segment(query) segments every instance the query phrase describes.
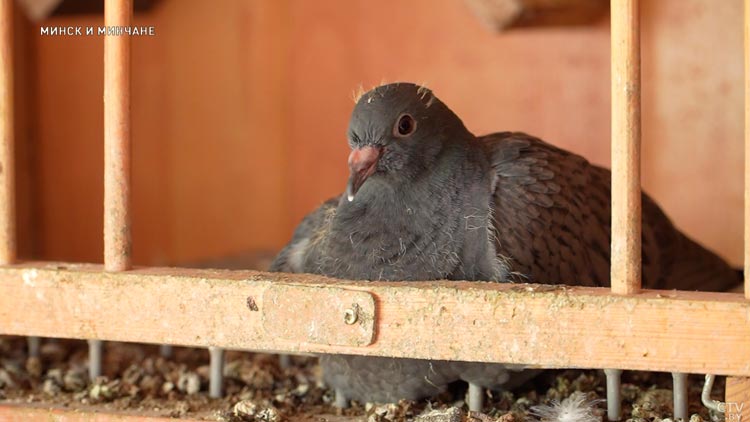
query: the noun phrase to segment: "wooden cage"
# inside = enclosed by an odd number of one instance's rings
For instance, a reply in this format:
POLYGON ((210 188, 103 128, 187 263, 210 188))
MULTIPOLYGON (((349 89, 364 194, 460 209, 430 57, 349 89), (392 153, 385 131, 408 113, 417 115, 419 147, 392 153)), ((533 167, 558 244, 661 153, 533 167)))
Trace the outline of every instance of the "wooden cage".
MULTIPOLYGON (((15 250, 12 31, 11 0, 0 0, 0 265, 0 330, 2 334, 171 344, 187 346, 284 352, 333 353, 522 364, 548 368, 610 368, 728 376, 726 403, 750 403, 750 277, 745 279, 744 294, 643 290, 640 281, 640 61, 638 0, 611 1, 612 121, 612 289, 557 286, 455 282, 352 282, 307 275, 275 274, 250 271, 132 268, 130 256, 130 39, 126 36, 104 38, 105 136, 104 265, 49 262, 17 262, 15 250), (356 312, 356 322, 347 321, 346 314, 356 312), (21 318, 21 309, 38 310, 21 318), (495 347, 504 342, 512 347, 495 347)), ((745 78, 745 271, 750 271, 750 106, 750 0, 744 0, 745 78)), ((132 12, 132 0, 105 0, 105 26, 130 26, 132 12)), ((0 405, 0 418, 48 419, 49 410, 0 405)), ((54 411, 56 420, 94 420, 91 415, 54 411)), ((750 405, 725 409, 750 418, 750 405)))

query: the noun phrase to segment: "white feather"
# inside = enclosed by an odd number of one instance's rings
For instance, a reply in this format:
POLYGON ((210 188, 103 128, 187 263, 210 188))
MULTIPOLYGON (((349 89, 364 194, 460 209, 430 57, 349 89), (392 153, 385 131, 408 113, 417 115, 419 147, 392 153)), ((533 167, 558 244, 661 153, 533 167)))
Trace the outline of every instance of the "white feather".
POLYGON ((540 422, 602 422, 602 416, 600 410, 596 406, 604 400, 589 400, 583 392, 575 392, 561 402, 554 401, 548 405, 541 405, 535 406, 530 409, 530 413, 533 417, 532 420, 540 422))

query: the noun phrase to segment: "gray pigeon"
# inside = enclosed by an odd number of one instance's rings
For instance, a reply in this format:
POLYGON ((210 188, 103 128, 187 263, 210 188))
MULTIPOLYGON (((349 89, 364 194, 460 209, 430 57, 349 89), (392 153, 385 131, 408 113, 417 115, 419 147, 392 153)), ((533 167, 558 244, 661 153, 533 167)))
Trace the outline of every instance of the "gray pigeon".
MULTIPOLYGON (((270 266, 272 271, 312 273, 353 280, 474 280, 603 286, 610 285, 610 171, 588 163, 585 159, 522 133, 503 132, 477 137, 468 131, 458 116, 427 89, 407 82, 380 86, 362 95, 354 108, 348 131, 350 176, 345 194, 324 203, 302 221, 289 243, 270 266)), ((461 379, 487 388, 506 388, 529 377, 516 372, 519 368, 493 364, 332 355, 321 358, 325 381, 336 390, 339 404, 348 398, 364 401, 386 402, 427 397, 443 391, 448 384, 461 379)), ((643 284, 645 288, 721 291, 737 286, 741 278, 727 263, 677 230, 653 200, 644 194, 642 233, 643 284)))

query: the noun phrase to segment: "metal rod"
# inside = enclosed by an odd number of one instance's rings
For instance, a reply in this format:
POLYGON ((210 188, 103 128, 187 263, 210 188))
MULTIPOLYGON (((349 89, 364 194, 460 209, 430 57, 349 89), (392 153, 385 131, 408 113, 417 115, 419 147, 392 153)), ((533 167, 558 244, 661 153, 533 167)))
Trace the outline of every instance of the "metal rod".
POLYGON ((88 340, 89 352, 89 376, 92 381, 102 373, 102 368, 101 366, 102 362, 103 346, 103 342, 100 340, 90 339, 92 340, 88 340))
POLYGON ((171 358, 173 355, 173 346, 171 345, 166 345, 166 344, 160 346, 160 356, 164 358, 171 358))
POLYGON ((279 364, 280 368, 285 369, 292 367, 291 356, 287 354, 280 354, 279 357, 279 364))
POLYGON ((41 343, 41 337, 28 337, 27 340, 28 353, 28 357, 39 357, 40 353, 41 343))
POLYGON ((209 390, 210 397, 217 398, 222 397, 223 391, 223 381, 224 359, 224 349, 213 347, 209 347, 210 361, 209 390))
POLYGON ((94 380, 102 374, 101 367, 102 369, 102 356, 103 342, 100 340, 88 340, 89 350, 89 376, 90 380, 94 380))
POLYGON ((15 189, 14 184, 15 173, 14 156, 14 98, 13 85, 14 81, 13 66, 13 0, 0 0, 0 265, 12 264, 16 259, 15 189))
POLYGON ((616 369, 606 369, 604 370, 606 377, 606 385, 607 405, 608 419, 611 421, 617 421, 621 420, 621 380, 622 370, 616 369))
POLYGON ((468 394, 468 405, 470 411, 479 412, 483 411, 484 403, 484 391, 483 387, 473 383, 469 383, 468 394))
MULTIPOLYGON (((126 34, 116 35, 108 34, 104 40, 104 120, 105 166, 104 175, 105 179, 104 206, 104 261, 106 271, 123 271, 131 269, 130 199, 130 37, 126 34)), ((108 28, 120 26, 130 26, 132 18, 132 0, 105 0, 105 24, 108 28)))
POLYGON ((336 389, 335 392, 334 406, 341 409, 345 409, 349 407, 350 403, 348 397, 342 392, 344 391, 340 389, 336 389))
POLYGON ((744 203, 745 205, 744 214, 744 289, 745 297, 750 299, 750 73, 750 0, 744 0, 744 114, 745 154, 744 181, 745 185, 744 196, 744 203))
POLYGON ((611 0, 611 70, 612 166, 611 283, 613 294, 634 294, 641 290, 641 201, 640 178, 640 144, 641 132, 640 109, 640 59, 639 0, 611 0))
POLYGON ((688 413, 688 374, 675 372, 672 373, 673 381, 673 407, 674 419, 677 420, 682 419, 683 421, 687 421, 689 416, 688 413))
POLYGON ((707 374, 705 377, 704 387, 703 387, 701 396, 701 400, 704 406, 716 412, 723 413, 725 412, 725 403, 710 398, 715 378, 715 375, 707 374))

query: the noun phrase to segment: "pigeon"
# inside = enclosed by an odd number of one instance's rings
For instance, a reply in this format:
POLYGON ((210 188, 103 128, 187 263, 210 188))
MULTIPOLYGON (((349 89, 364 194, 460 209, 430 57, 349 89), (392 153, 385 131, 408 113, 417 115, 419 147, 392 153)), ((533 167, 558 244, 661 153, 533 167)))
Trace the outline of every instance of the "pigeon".
MULTIPOLYGON (((271 265, 270 271, 318 274, 350 280, 455 280, 610 286, 610 171, 523 132, 500 132, 477 137, 465 127, 461 119, 427 88, 410 83, 394 83, 378 86, 359 97, 352 113, 348 130, 350 176, 345 191, 306 216, 271 265)), ((320 358, 325 382, 336 390, 338 404, 353 399, 363 402, 384 402, 431 397, 445 390, 450 383, 461 380, 491 389, 508 388, 533 376, 536 372, 510 365, 326 354, 320 358)), ((725 291, 741 283, 740 275, 723 260, 679 231, 649 195, 642 195, 642 280, 644 288, 725 291)))

